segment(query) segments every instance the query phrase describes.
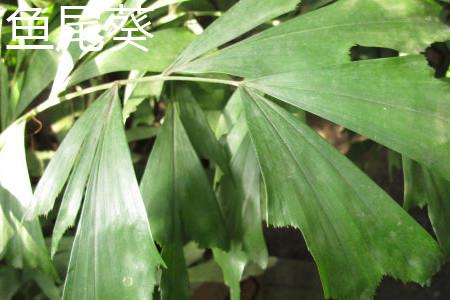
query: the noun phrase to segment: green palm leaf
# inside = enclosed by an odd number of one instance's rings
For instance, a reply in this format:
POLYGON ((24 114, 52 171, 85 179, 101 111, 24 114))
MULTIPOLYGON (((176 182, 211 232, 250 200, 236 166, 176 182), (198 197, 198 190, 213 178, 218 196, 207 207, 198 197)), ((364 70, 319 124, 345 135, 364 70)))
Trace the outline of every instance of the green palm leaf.
POLYGON ((436 242, 383 191, 357 168, 330 145, 321 139, 314 131, 281 108, 256 94, 251 96, 242 90, 248 126, 255 146, 265 183, 268 200, 268 222, 276 226, 293 226, 300 229, 317 264, 326 297, 345 299, 370 299, 383 275, 389 275, 404 281, 416 281, 424 284, 433 273, 437 271, 441 261, 441 253, 436 242))

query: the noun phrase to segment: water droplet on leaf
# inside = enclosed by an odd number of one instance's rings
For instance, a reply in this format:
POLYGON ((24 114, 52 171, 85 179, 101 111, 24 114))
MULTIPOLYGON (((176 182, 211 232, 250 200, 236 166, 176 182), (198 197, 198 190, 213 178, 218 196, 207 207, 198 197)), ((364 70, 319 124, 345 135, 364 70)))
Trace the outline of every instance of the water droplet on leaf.
POLYGON ((127 276, 125 276, 124 278, 123 276, 122 282, 125 287, 129 287, 133 285, 133 279, 131 277, 127 276))

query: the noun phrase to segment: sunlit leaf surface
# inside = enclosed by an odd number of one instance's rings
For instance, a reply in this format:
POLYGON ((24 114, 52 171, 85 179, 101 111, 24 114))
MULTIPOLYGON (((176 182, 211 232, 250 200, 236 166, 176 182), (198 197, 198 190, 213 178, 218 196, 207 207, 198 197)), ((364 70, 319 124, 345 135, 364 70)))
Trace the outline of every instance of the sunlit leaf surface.
MULTIPOLYGON (((156 266, 162 262, 152 239, 145 209, 134 173, 122 123, 122 115, 116 89, 112 92, 107 92, 99 102, 103 110, 94 125, 101 128, 101 133, 92 162, 84 203, 71 255, 68 273, 64 289, 63 299, 151 299, 156 280, 155 276, 156 266)), ((82 151, 81 156, 87 154, 82 151)))
POLYGON ((6 250, 5 257, 17 268, 30 268, 39 270, 54 279, 58 277, 47 250, 39 223, 37 219, 33 219, 28 221, 22 221, 26 210, 29 207, 32 200, 32 191, 26 163, 24 143, 24 136, 25 122, 15 123, 0 135, 0 142, 3 146, 0 149, 0 192, 0 208, 5 219, 3 224, 4 228, 1 231, 6 233, 6 236, 2 237, 6 250))

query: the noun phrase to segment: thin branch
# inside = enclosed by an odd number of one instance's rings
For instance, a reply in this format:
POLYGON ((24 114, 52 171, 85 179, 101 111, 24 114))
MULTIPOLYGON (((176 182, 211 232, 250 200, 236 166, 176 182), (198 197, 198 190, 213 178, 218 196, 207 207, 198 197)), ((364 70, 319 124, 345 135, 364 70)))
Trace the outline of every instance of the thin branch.
POLYGON ((149 76, 140 78, 132 79, 119 80, 83 89, 64 95, 55 99, 50 99, 37 106, 37 107, 25 114, 17 120, 19 122, 24 120, 28 120, 35 117, 38 114, 64 101, 69 100, 85 95, 109 89, 115 86, 120 86, 129 84, 138 83, 158 81, 181 81, 204 82, 211 83, 224 84, 238 87, 241 85, 241 81, 226 80, 222 79, 208 78, 199 77, 177 76, 165 76, 160 74, 160 75, 149 76))

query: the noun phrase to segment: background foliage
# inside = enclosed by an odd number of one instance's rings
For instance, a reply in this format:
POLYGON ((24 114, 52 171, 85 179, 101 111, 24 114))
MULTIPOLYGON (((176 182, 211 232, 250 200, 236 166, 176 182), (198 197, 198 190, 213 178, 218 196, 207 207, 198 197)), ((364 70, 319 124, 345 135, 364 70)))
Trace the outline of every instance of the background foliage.
POLYGON ((301 3, 297 0, 192 0, 124 1, 126 7, 152 7, 150 30, 156 37, 138 42, 150 49, 147 54, 136 48, 122 47, 111 38, 119 32, 98 30, 109 41, 100 53, 83 53, 75 43, 56 50, 17 51, 4 49, 11 42, 11 25, 4 20, 18 8, 41 7, 50 21, 50 42, 56 46, 65 37, 59 23, 61 5, 86 5, 85 13, 118 6, 122 1, 0 1, 1 31, 0 100, 0 298, 5 299, 152 299, 187 299, 198 281, 223 280, 229 287, 232 300, 241 298, 240 281, 275 264, 267 248, 263 229, 271 226, 297 228, 302 234, 317 267, 325 298, 370 300, 383 276, 426 284, 448 259, 450 218, 450 98, 448 76, 450 30, 446 24, 448 1, 422 0, 312 0, 301 3), (358 156, 372 155, 368 149, 382 145, 389 149, 389 162, 403 170, 405 189, 403 208, 365 173, 358 156), (426 204, 433 232, 427 232, 407 211, 426 204))

